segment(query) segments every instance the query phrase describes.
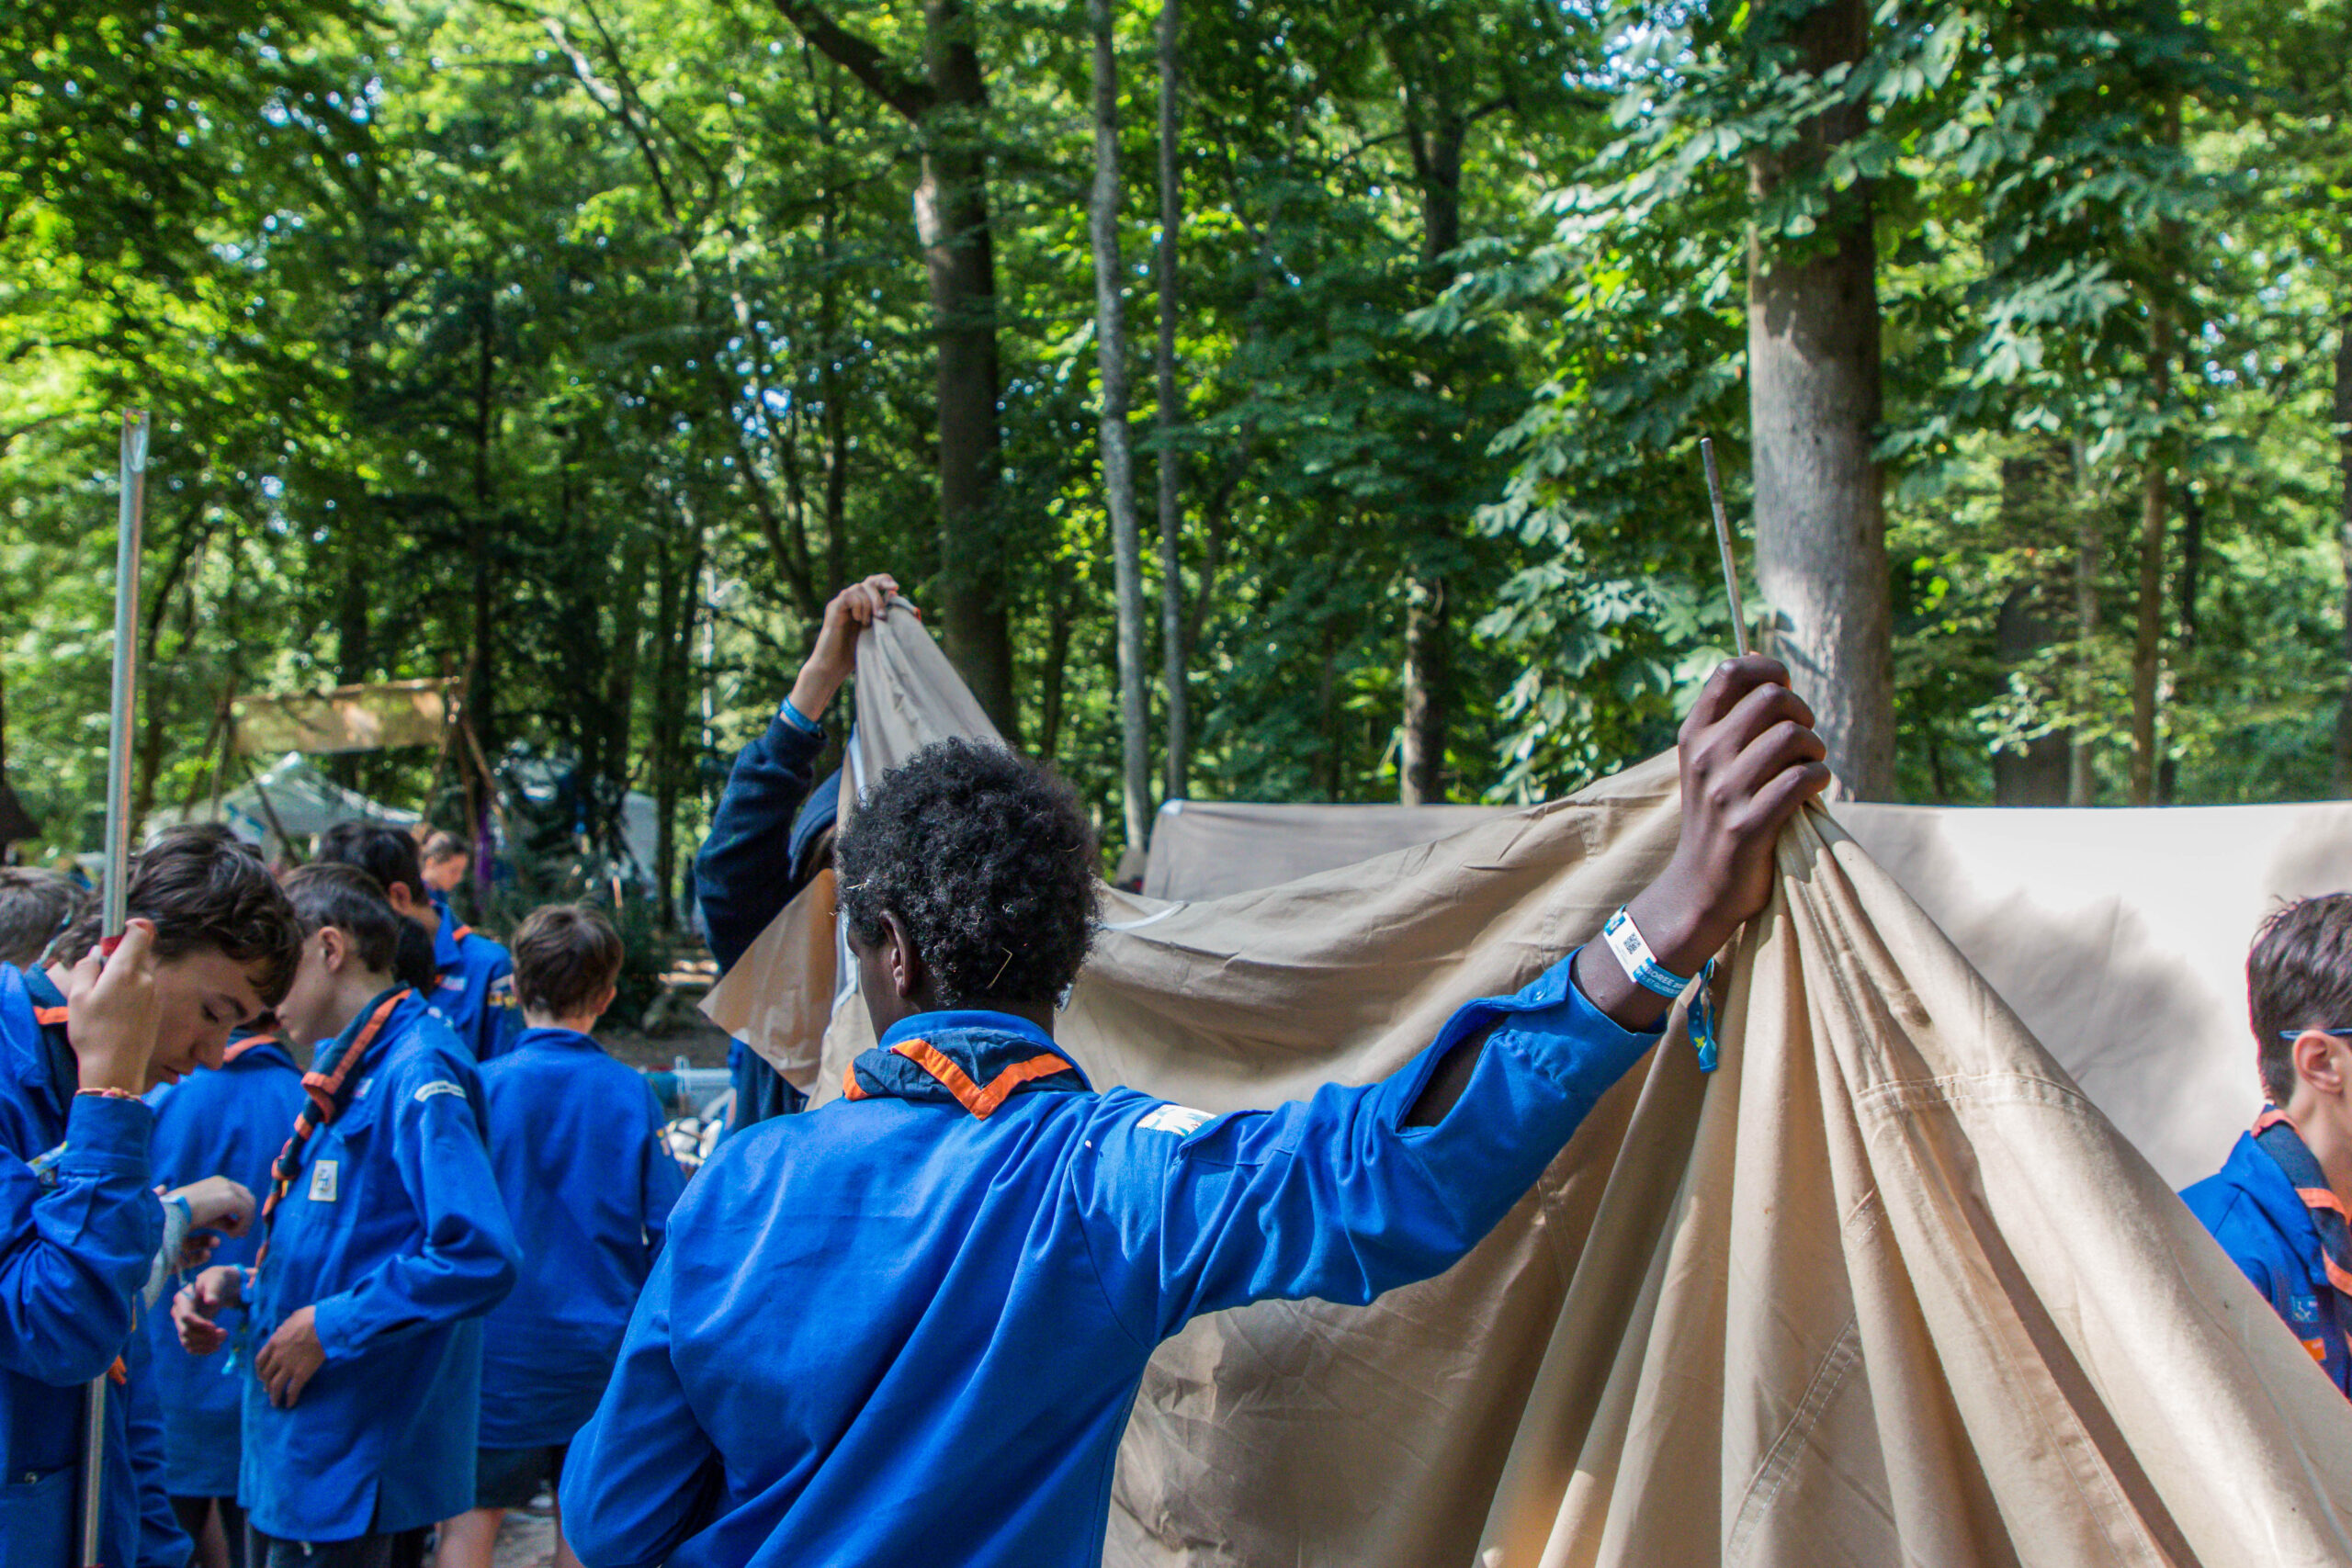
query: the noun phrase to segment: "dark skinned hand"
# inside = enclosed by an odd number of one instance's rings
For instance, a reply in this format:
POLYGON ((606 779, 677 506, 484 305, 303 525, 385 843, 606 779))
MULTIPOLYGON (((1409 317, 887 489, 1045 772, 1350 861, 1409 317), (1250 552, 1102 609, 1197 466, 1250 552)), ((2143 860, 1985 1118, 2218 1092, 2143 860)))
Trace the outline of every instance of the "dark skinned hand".
MULTIPOLYGON (((1714 672, 1680 728, 1679 751, 1682 818, 1677 852, 1661 875, 1627 906, 1659 964, 1678 975, 1692 976, 1726 943, 1743 921, 1764 909, 1772 890, 1775 843, 1787 822, 1830 782, 1824 744, 1813 730, 1813 711, 1788 685, 1788 671, 1778 660, 1754 655, 1727 661, 1714 672)), ((1593 942, 1578 958, 1576 979, 1597 1007, 1627 1028, 1654 1029, 1671 1003, 1634 986, 1602 945, 1593 942)))

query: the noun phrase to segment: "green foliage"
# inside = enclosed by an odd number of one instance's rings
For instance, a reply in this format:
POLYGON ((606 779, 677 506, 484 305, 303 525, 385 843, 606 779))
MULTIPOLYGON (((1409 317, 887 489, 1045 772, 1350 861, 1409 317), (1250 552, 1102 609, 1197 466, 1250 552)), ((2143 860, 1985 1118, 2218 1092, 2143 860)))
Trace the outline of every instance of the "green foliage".
MULTIPOLYGON (((1147 516, 1156 464, 1180 466, 1196 788, 1236 797, 1392 799, 1397 791, 1405 608, 1415 583, 1443 582, 1453 639, 1448 783, 1456 797, 1542 797, 1669 743, 1679 711, 1730 637, 1694 444, 1712 434, 1743 514, 1748 255, 1802 255, 1866 194, 1879 242, 1903 789, 1926 799, 1989 799, 1996 749, 2070 735, 2109 798, 2120 776, 2139 473, 2171 453, 2177 513, 2198 516, 2167 554, 2163 737, 2177 799, 2264 799, 2334 788, 2324 744, 2344 678, 2329 356, 2345 309, 2352 29, 2338 6, 1883 0, 1860 63, 1812 72, 1792 43, 1800 0, 1418 0, 1356 13, 1283 1, 1185 12, 1181 428, 1138 434, 1147 516), (1852 128, 1816 173, 1793 153, 1825 115, 1852 128), (2147 364, 2156 312, 2177 329, 2168 390, 2147 364), (2004 607, 2039 615, 2034 647, 2004 644, 2004 607)), ((933 328, 912 220, 918 132, 779 17, 751 1, 242 0, 192 10, 51 0, 7 8, 0 70, 0 650, 12 781, 44 823, 43 854, 96 842, 103 759, 115 409, 142 401, 160 414, 150 499, 146 798, 165 807, 213 787, 210 733, 225 693, 458 673, 487 750, 514 744, 578 770, 593 842, 632 787, 662 800, 674 886, 734 749, 767 720, 835 586, 888 569, 929 607, 940 597, 933 328)), ((1004 452, 988 534, 1005 563, 1024 734, 1100 801, 1118 787, 1107 529, 1095 460, 1087 48, 1075 12, 978 5, 988 111, 952 131, 988 149, 1004 452)), ((1131 321, 1150 342, 1154 5, 1120 7, 1131 321)), ((460 816, 447 759, 394 753, 337 764, 358 786, 460 816)), ((894 0, 839 12, 893 61, 921 57, 921 7, 894 0)))

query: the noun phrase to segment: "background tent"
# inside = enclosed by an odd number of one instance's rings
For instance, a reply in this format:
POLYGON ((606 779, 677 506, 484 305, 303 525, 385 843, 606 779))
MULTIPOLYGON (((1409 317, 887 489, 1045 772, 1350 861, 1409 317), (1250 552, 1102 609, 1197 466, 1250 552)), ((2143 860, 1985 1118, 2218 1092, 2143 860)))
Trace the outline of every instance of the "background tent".
MULTIPOLYGON (((1744 932, 1720 981, 1724 1062, 1702 1076, 1679 1031, 1609 1096, 1514 1213, 1454 1270, 1363 1308, 1272 1303, 1199 1320, 1157 1353, 1139 1393, 1114 1484, 1110 1563, 1170 1568, 1278 1562, 1353 1568, 1679 1563, 2343 1563, 2352 1553, 2352 1409, 2132 1147, 1852 837, 1815 812, 1783 838, 1774 908, 1744 932)), ((1511 988, 1582 939, 1665 863, 1677 829, 1672 762, 1662 758, 1562 801, 1363 863, 1226 899, 1177 904, 1105 893, 1106 931, 1057 1030, 1091 1075, 1216 1111, 1266 1104, 1396 1069, 1464 998, 1511 988)), ((889 616, 861 638, 852 777, 867 779, 933 735, 989 733, 936 649, 909 617, 889 616)), ((844 996, 821 1042, 820 1095, 869 1038, 862 1008, 844 996)), ((808 938, 808 910, 787 910, 762 943, 808 938)))
MULTIPOLYGON (((2352 807, 2342 804, 2094 810, 1946 808, 1843 803, 1836 818, 1928 913, 2100 1108, 2176 1188, 2211 1173, 2260 1104, 2245 999, 2244 956, 2256 926, 2280 899, 2352 888, 2352 807)), ((1514 814, 1492 808, 1190 803, 1156 821, 1145 891, 1188 899, 1254 890, 1451 835, 1468 824, 1514 814)))
POLYGON ((335 784, 300 754, 288 754, 269 770, 220 798, 217 819, 212 803, 199 803, 192 811, 166 810, 149 817, 144 828, 146 834, 182 821, 222 820, 246 840, 262 845, 274 855, 282 849, 273 821, 288 838, 304 841, 339 822, 356 820, 411 830, 421 819, 419 813, 390 807, 335 784))

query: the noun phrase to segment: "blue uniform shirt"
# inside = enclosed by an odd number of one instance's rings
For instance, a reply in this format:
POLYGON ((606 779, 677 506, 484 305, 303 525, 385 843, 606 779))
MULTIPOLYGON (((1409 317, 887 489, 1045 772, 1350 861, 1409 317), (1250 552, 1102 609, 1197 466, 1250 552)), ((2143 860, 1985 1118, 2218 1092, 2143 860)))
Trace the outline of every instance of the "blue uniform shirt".
MULTIPOLYGON (((79 1550, 77 1529, 86 1382, 107 1372, 133 1338, 135 1301, 163 1239, 163 1209, 153 1193, 148 1145, 154 1117, 140 1100, 77 1095, 78 1071, 62 1023, 63 998, 42 975, 0 965, 0 1563, 60 1564, 79 1550), (65 1151, 40 1173, 32 1163, 62 1146, 65 1151)), ((161 1495, 160 1455, 134 1415, 142 1401, 117 1383, 107 1401, 101 1551, 107 1563, 147 1563, 189 1551, 185 1535, 146 1517, 161 1495)))
MULTIPOLYGON (((259 1197, 271 1188, 271 1167, 305 1100, 300 1071, 284 1045, 273 1037, 256 1035, 232 1042, 221 1069, 198 1071, 146 1097, 156 1114, 152 1150, 154 1182, 171 1189, 219 1174, 241 1182, 259 1197)), ((164 1483, 171 1496, 234 1498, 238 1484, 242 1391, 237 1377, 224 1372, 223 1356, 194 1358, 179 1346, 165 1303, 151 1314, 147 1330, 152 1371, 163 1414, 164 1483)), ((250 1265, 260 1242, 257 1233, 220 1241, 211 1258, 213 1264, 250 1265)), ((239 1314, 233 1311, 221 1319, 233 1331, 239 1314)))
POLYGON ((239 1497, 261 1533, 295 1541, 333 1541, 432 1524, 472 1507, 482 1315, 513 1286, 517 1249, 485 1155, 481 1087, 472 1059, 438 1015, 412 995, 392 1012, 365 1063, 348 1108, 308 1140, 300 1170, 276 1213, 255 1285, 250 1347, 254 1353, 291 1313, 311 1304, 327 1359, 290 1410, 274 1409, 246 1355, 242 1365, 243 1442, 239 1497))
POLYGON ((512 958, 503 946, 450 919, 446 910, 434 940, 437 981, 431 1001, 478 1063, 487 1061, 510 1048, 520 1031, 520 1015, 514 992, 512 958))
MULTIPOLYGON (((1563 962, 1516 997, 1475 1003, 1456 1014, 1431 1046, 1391 1079, 1261 1111, 1207 1117, 1130 1090, 1015 1093, 982 1119, 950 1099, 919 1101, 883 1091, 763 1124, 725 1143, 689 1186, 631 1323, 611 1387, 572 1449, 560 1485, 566 1533, 583 1561, 605 1568, 632 1564, 954 1564, 957 1568, 1098 1568, 1118 1440, 1151 1350, 1193 1316, 1262 1299, 1315 1297, 1356 1303, 1443 1270, 1471 1248, 1531 1186, 1597 1100, 1657 1038, 1622 1030, 1575 992, 1563 962), (1436 1127, 1403 1125, 1441 1055, 1494 1024, 1462 1098, 1436 1127)), ((885 1046, 926 1043, 954 1061, 974 1035, 1025 1033, 1039 1052, 1053 1049, 1033 1027, 1003 1015, 928 1013, 890 1030, 885 1046)))
POLYGON ((609 1057, 593 1038, 568 1029, 526 1029, 513 1050, 482 1067, 491 1163, 523 1255, 514 1290, 486 1320, 480 1443, 484 1448, 526 1448, 567 1443, 593 1412, 611 1372, 622 1337, 684 1180, 663 1135, 662 1113, 641 1075, 609 1057))
POLYGON ((2309 1210, 2278 1164, 2248 1134, 2240 1135, 2222 1170, 2182 1192, 2186 1203, 2341 1390, 2352 1394, 2352 1341, 2348 1341, 2344 1301, 2329 1280, 2321 1241, 2309 1210))

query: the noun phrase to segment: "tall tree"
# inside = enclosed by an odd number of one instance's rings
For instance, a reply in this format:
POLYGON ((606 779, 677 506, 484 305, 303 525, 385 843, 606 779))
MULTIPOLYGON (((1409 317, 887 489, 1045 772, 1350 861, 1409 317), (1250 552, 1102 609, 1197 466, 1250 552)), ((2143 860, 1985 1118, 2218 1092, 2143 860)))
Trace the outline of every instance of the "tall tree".
POLYGON ((996 506, 1001 445, 996 265, 983 134, 989 97, 974 36, 975 19, 966 0, 923 0, 923 74, 914 75, 892 62, 873 42, 842 28, 823 8, 806 0, 775 0, 779 12, 811 45, 841 65, 915 130, 922 167, 914 204, 934 323, 942 585, 946 649, 989 716, 1010 742, 1018 742, 1004 527, 996 506))
POLYGON ((1143 647, 1145 633, 1138 525, 1133 476, 1127 334, 1124 309, 1124 280, 1118 229, 1121 203, 1117 58, 1111 0, 1088 0, 1091 38, 1094 168, 1089 205, 1089 226, 1095 282, 1101 471, 1114 542, 1117 660, 1122 738, 1124 823, 1127 852, 1138 856, 1148 845, 1151 817, 1148 747, 1149 710, 1143 647))
MULTIPOLYGON (((1893 791, 1894 750, 1891 609, 1882 476, 1873 452, 1882 409, 1879 302, 1870 185, 1860 179, 1828 196, 1815 241, 1752 231, 1749 254, 1748 359, 1758 582, 1781 616, 1776 649, 1814 708, 1833 771, 1859 799, 1886 798, 1893 791)), ((1871 10, 1865 0, 1770 0, 1753 13, 1762 51, 1817 82, 1829 80, 1865 58, 1871 10)), ((1792 182, 1821 182, 1832 155, 1863 129, 1867 106, 1848 99, 1803 119, 1785 141, 1758 147, 1748 158, 1752 190, 1762 205, 1792 182)))
POLYGON ((1183 456, 1174 442, 1185 415, 1178 383, 1177 340, 1180 309, 1179 253, 1182 214, 1182 170, 1178 141, 1181 129, 1181 0, 1162 0, 1154 30, 1157 70, 1159 231, 1154 265, 1157 312, 1155 360, 1157 456, 1155 461, 1161 585, 1160 604, 1166 747, 1163 794, 1170 800, 1188 796, 1191 760, 1189 674, 1181 547, 1183 525, 1183 456))

